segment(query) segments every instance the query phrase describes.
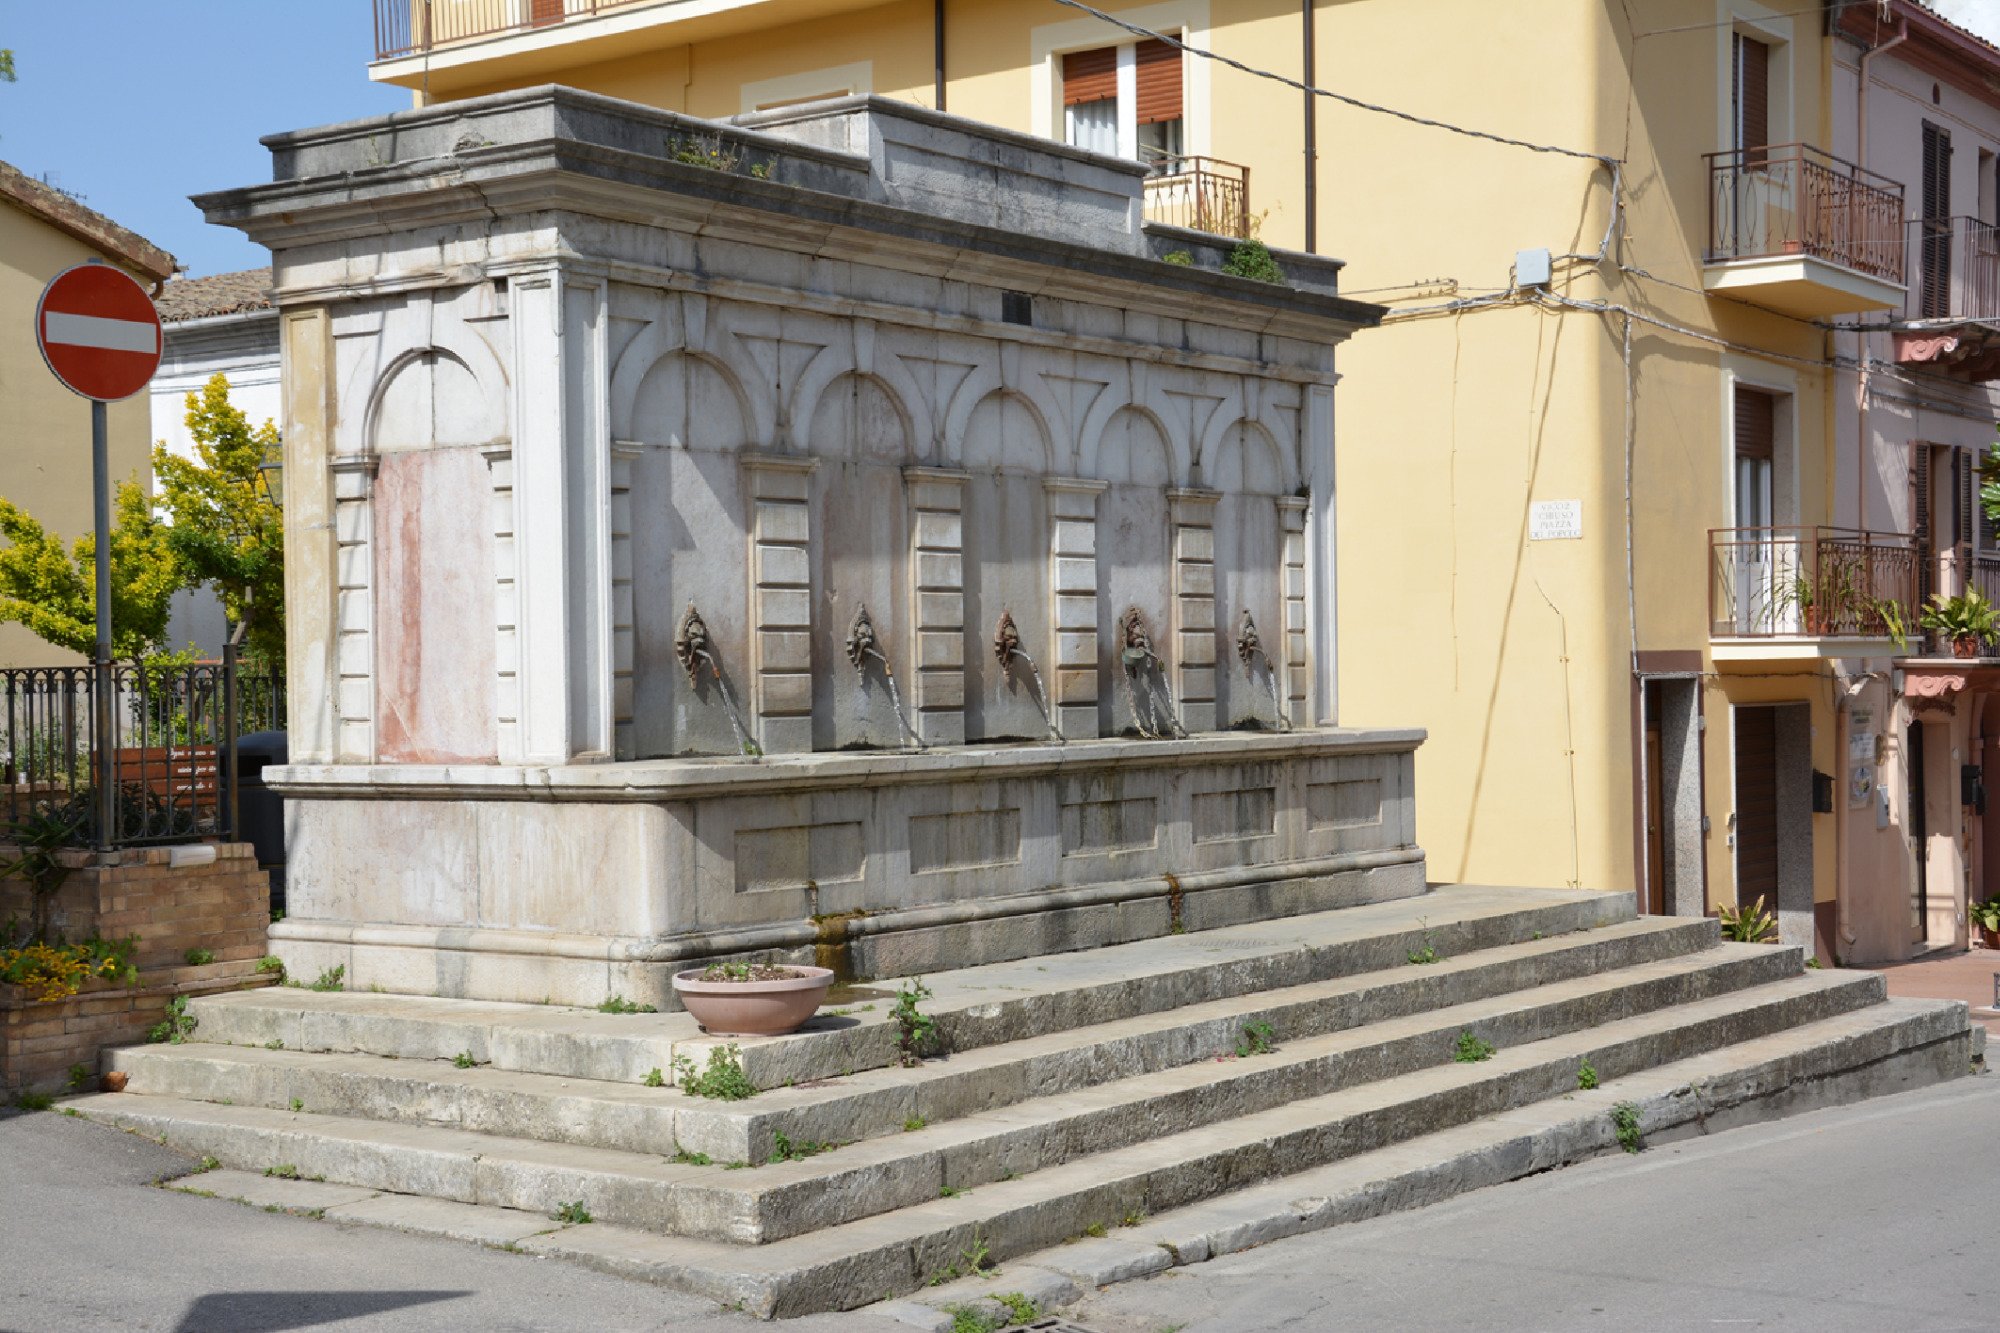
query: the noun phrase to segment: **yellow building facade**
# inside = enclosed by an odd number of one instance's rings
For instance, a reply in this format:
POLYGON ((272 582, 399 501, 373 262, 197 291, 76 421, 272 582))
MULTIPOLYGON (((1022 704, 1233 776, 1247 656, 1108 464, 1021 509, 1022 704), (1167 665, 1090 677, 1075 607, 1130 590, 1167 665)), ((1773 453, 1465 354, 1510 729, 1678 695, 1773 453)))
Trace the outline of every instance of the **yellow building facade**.
MULTIPOLYGON (((59 191, 0 162, 0 339, 0 404, 5 404, 6 446, 0 457, 0 493, 68 540, 93 531, 90 403, 67 389, 49 372, 35 341, 35 309, 47 281, 69 267, 94 260, 117 264, 154 291, 175 269, 172 256, 59 191)), ((111 473, 114 481, 131 477, 150 484, 149 400, 143 395, 108 406, 111 473)), ((0 624, 0 666, 52 665, 77 661, 76 655, 50 645, 17 623, 0 624)))
MULTIPOLYGON (((1390 307, 1386 324, 1344 348, 1338 435, 1340 721, 1357 726, 1423 724, 1421 838, 1438 880, 1631 888, 1649 910, 1691 913, 1765 896, 1788 939, 1852 960, 1899 957, 1941 936, 1906 904, 1923 843, 1910 841, 1912 793, 1900 776, 1902 670, 1923 561, 1898 465, 1841 405, 1864 394, 1870 354, 1843 346, 1841 329, 1905 313, 1907 174, 1856 163, 1915 160, 1913 143, 1865 143, 1869 56, 1893 34, 1859 21, 1875 4, 1576 0, 1176 0, 1108 5, 1117 24, 1057 0, 716 0, 674 4, 593 0, 377 0, 377 79, 410 87, 420 104, 554 81, 706 117, 732 117, 830 96, 876 93, 1154 163, 1148 210, 1169 221, 1343 259, 1342 293, 1390 307), (1151 33, 1186 44, 1164 76, 1151 33), (1284 79, 1338 92, 1314 98, 1284 79)), ((1937 80, 1955 100, 1994 101, 1970 47, 1937 80)), ((1952 400, 1974 413, 1984 389, 1957 383, 1952 400)))

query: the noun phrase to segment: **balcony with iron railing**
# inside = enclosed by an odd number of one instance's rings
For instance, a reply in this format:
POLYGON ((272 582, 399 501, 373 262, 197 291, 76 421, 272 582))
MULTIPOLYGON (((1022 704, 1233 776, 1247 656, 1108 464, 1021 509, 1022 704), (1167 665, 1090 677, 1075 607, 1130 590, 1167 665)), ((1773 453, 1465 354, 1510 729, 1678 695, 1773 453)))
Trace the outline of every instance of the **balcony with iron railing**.
POLYGON ((1909 283, 1894 335, 1894 357, 1902 364, 1922 364, 1958 379, 1980 381, 2000 380, 2000 227, 1969 216, 1911 220, 1906 231, 1909 283))
POLYGON ((1704 257, 1705 290, 1801 317, 1897 309, 1904 303, 1905 249, 1903 234, 1903 185, 1802 143, 1708 154, 1708 234, 1704 257))
POLYGON ((1896 641, 1910 634, 1916 618, 1919 560, 1917 544, 1910 535, 1824 527, 1791 526, 1717 529, 1710 532, 1710 615, 1714 657, 1766 660, 1783 658, 1883 655, 1900 650, 1896 641))
POLYGON ((565 70, 605 60, 640 57, 699 41, 749 36, 802 16, 820 17, 868 8, 878 0, 588 0, 373 0, 375 60, 370 70, 371 79, 426 91, 433 97, 451 97, 469 89, 557 81, 565 70))
POLYGON ((1147 221, 1240 239, 1250 236, 1249 167, 1205 156, 1174 154, 1151 158, 1153 173, 1144 182, 1145 217, 1147 221))

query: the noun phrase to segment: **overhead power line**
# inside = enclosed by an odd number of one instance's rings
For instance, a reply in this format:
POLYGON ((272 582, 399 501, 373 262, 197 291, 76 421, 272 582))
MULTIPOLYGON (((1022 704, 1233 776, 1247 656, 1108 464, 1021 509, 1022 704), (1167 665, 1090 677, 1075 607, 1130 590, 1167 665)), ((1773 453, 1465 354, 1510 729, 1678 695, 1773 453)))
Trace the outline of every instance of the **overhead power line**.
POLYGON ((1138 36, 1157 40, 1186 53, 1221 64, 1252 76, 1271 80, 1308 94, 1337 102, 1359 109, 1464 136, 1541 153, 1567 156, 1615 167, 1620 160, 1610 155, 1533 142, 1482 130, 1474 129, 1364 101, 1355 97, 1320 87, 1189 44, 1177 38, 1116 17, 1079 0, 1053 0, 1058 4, 1077 10, 1138 36))

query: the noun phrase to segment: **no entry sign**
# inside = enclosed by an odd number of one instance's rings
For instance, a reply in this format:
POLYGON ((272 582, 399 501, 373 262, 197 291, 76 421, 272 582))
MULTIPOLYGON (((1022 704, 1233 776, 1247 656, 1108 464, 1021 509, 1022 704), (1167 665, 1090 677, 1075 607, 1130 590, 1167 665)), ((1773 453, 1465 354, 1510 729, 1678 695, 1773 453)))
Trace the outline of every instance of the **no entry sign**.
POLYGON ((126 399, 144 388, 156 372, 162 349, 161 325, 153 302, 139 282, 119 268, 104 263, 88 263, 60 272, 44 290, 36 311, 36 338, 48 367, 65 386, 81 396, 98 401, 126 399))

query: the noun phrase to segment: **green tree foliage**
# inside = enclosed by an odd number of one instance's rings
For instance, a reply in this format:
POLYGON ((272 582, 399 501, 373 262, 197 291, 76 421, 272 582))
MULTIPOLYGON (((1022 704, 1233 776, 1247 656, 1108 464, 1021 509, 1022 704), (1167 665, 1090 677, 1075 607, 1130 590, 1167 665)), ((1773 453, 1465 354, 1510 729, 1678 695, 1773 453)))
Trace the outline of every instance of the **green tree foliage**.
MULTIPOLYGON (((8 544, 0 550, 0 622, 17 621, 50 643, 89 656, 95 647, 94 537, 85 535, 68 544, 11 501, 0 497, 0 534, 8 544)), ((132 658, 158 650, 165 637, 170 598, 183 585, 166 534, 143 488, 133 479, 118 485, 114 496, 111 553, 113 652, 119 658, 132 658)))
POLYGON ((283 658, 283 517, 259 473, 263 466, 281 461, 281 442, 273 422, 253 428, 242 411, 231 404, 226 377, 217 373, 198 394, 188 394, 186 420, 195 448, 196 459, 181 458, 156 445, 153 458, 161 505, 172 518, 167 540, 185 586, 214 584, 232 624, 247 624, 246 644, 252 654, 275 663, 283 658))

